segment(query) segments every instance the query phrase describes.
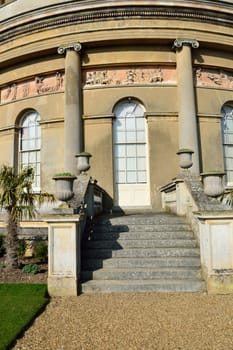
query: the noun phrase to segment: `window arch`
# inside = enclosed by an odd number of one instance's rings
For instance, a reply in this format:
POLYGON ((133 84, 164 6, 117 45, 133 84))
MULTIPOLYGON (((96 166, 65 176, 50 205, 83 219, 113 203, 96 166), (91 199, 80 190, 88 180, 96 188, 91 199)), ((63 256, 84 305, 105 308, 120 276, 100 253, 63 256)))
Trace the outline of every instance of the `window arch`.
POLYGON ((40 191, 40 159, 41 137, 41 133, 39 121, 40 121, 40 115, 35 111, 27 111, 23 116, 21 120, 20 136, 19 143, 19 168, 21 169, 27 166, 32 166, 34 169, 34 174, 33 191, 40 191))
POLYGON ((146 137, 146 128, 144 114, 145 112, 143 106, 138 101, 129 99, 130 100, 124 100, 118 103, 114 109, 114 114, 116 118, 114 122, 113 129, 114 152, 115 172, 115 181, 119 184, 142 184, 147 182, 146 137))
POLYGON ((229 186, 233 186, 233 104, 226 104, 222 107, 221 111, 222 117, 222 134, 223 146, 224 164, 226 175, 226 184, 229 186))

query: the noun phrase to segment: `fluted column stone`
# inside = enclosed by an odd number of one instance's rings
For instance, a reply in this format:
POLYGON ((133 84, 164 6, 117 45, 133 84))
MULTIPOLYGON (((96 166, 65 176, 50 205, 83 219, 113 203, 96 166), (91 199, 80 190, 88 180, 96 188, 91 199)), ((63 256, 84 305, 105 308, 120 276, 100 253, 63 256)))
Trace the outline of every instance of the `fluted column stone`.
POLYGON ((82 90, 81 67, 81 62, 80 55, 81 45, 82 44, 78 43, 73 45, 62 46, 58 48, 58 54, 65 54, 65 93, 64 118, 64 171, 69 172, 76 174, 77 172, 75 155, 83 151, 83 139, 82 116, 82 90))
POLYGON ((187 148, 194 151, 193 158, 193 165, 190 169, 191 173, 199 175, 200 171, 199 156, 199 150, 198 139, 197 124, 196 109, 195 94, 193 76, 192 53, 192 48, 198 48, 199 44, 197 40, 181 39, 176 39, 174 43, 174 48, 176 49, 177 65, 178 94, 179 118, 179 149, 187 148))

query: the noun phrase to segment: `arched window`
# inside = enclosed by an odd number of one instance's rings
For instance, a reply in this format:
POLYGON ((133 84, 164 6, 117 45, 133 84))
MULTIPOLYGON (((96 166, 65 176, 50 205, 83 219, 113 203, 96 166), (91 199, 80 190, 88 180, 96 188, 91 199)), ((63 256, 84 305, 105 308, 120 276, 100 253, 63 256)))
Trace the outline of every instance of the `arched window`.
POLYGON ((233 105, 228 104, 227 104, 222 107, 221 111, 222 117, 222 133, 223 145, 224 159, 224 163, 226 174, 226 184, 229 186, 233 186, 233 105))
POLYGON ((127 101, 117 105, 114 112, 115 112, 116 119, 114 125, 114 141, 116 177, 116 183, 147 183, 146 154, 146 136, 144 112, 143 107, 135 101, 127 101))
POLYGON ((115 204, 123 207, 132 206, 146 206, 150 204, 150 196, 148 176, 147 153, 147 131, 145 115, 145 109, 139 101, 129 98, 118 103, 114 109, 114 113, 115 117, 113 125, 113 139, 114 161, 114 184, 115 182, 114 200, 115 204))
POLYGON ((33 111, 29 111, 23 116, 21 124, 20 135, 20 139, 19 148, 20 152, 19 165, 20 169, 26 166, 32 166, 34 169, 34 176, 33 191, 40 191, 40 158, 41 138, 41 134, 39 120, 40 122, 40 116, 37 112, 33 111))

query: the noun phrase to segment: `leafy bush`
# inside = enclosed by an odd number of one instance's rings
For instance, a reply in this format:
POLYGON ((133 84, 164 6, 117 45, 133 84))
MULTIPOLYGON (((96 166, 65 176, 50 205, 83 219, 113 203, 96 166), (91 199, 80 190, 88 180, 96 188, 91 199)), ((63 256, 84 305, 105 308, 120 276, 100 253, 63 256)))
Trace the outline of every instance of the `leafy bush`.
POLYGON ((0 270, 6 267, 5 263, 1 262, 0 263, 0 270))
POLYGON ((24 257, 27 247, 27 243, 25 239, 23 238, 24 239, 20 239, 18 242, 18 246, 17 253, 19 257, 24 257))
POLYGON ((34 249, 34 254, 33 252, 34 257, 42 262, 47 262, 48 256, 48 246, 46 242, 42 241, 40 242, 38 242, 34 249))
POLYGON ((5 252, 6 254, 5 243, 5 236, 2 234, 0 234, 0 257, 4 256, 5 252))
POLYGON ((40 266, 36 264, 27 264, 29 265, 25 265, 22 270, 23 273, 34 274, 36 274, 40 272, 40 266))

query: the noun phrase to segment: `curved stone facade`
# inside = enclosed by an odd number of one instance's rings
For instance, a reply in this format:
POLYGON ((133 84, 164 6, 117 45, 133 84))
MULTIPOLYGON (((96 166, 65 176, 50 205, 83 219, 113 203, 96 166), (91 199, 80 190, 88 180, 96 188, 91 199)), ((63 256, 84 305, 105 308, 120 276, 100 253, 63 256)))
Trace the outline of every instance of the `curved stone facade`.
MULTIPOLYGON (((22 0, 0 1, 0 56, 1 68, 0 91, 0 144, 1 148, 0 163, 8 163, 18 167, 24 151, 21 147, 20 140, 22 120, 28 111, 36 111, 40 116, 41 139, 40 158, 40 171, 41 187, 45 190, 54 190, 53 175, 64 170, 75 171, 75 153, 85 150, 92 154, 90 173, 114 200, 115 204, 129 207, 140 204, 157 208, 161 206, 159 188, 180 172, 176 152, 181 148, 191 148, 194 152, 194 164, 190 171, 196 173, 215 169, 224 170, 224 163, 221 112, 224 105, 231 106, 233 99, 233 6, 231 1, 173 1, 171 5, 168 1, 137 0, 136 4, 129 0, 105 1, 69 1, 45 0, 41 2, 22 0), (144 112, 146 136, 143 140, 119 141, 119 135, 114 135, 114 123, 118 122, 115 109, 121 102, 123 107, 126 101, 140 105, 144 112), (117 154, 124 148, 129 153, 132 145, 139 150, 143 143, 146 154, 117 154), (147 187, 133 180, 134 170, 141 174, 146 173, 147 187), (126 170, 129 181, 121 185, 115 178, 126 170), (142 196, 147 190, 147 199, 142 196), (138 190, 137 199, 133 196, 138 190)), ((128 111, 125 115, 125 137, 130 138, 136 131, 129 126, 128 111)))

